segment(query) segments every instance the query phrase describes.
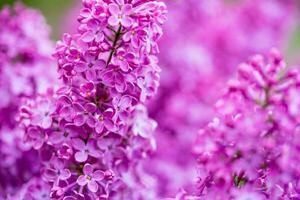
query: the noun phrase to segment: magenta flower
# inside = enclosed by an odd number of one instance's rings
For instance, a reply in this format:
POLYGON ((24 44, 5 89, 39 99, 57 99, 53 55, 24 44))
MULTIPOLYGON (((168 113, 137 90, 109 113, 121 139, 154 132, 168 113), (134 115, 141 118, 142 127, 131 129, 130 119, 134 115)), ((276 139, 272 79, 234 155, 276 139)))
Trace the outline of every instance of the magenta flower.
POLYGON ((116 87, 115 88, 118 92, 122 92, 126 91, 127 87, 127 83, 124 76, 121 71, 119 71, 115 69, 112 69, 107 71, 102 75, 102 79, 104 83, 112 87, 116 87))
POLYGON ((60 179, 61 180, 66 180, 70 178, 71 177, 71 173, 69 169, 65 169, 64 166, 65 168, 63 161, 58 159, 53 159, 51 162, 52 167, 46 168, 44 170, 43 175, 47 181, 54 182, 58 183, 60 179))
POLYGON ((86 78, 87 80, 92 81, 96 79, 96 75, 98 71, 99 71, 105 67, 105 62, 102 60, 98 60, 93 56, 87 53, 87 54, 84 55, 84 60, 80 61, 75 64, 75 71, 80 72, 85 72, 86 78))
POLYGON ((75 102, 74 107, 76 110, 76 114, 74 118, 74 124, 77 126, 81 126, 86 123, 87 124, 91 127, 95 127, 96 119, 91 113, 95 112, 97 109, 95 105, 91 103, 85 104, 84 107, 80 104, 76 103, 75 102))
POLYGON ((106 129, 107 130, 113 132, 115 130, 115 126, 112 120, 113 114, 114 114, 112 109, 107 109, 101 114, 97 117, 98 119, 97 123, 96 121, 95 129, 97 133, 102 133, 104 129, 105 127, 106 129))
POLYGON ((95 86, 93 82, 89 82, 82 84, 80 87, 81 94, 85 97, 90 98, 88 97, 93 97, 95 96, 96 90, 95 86))
POLYGON ((116 56, 113 61, 114 64, 118 66, 119 66, 122 71, 126 72, 130 70, 130 66, 134 65, 134 61, 135 55, 132 53, 127 53, 123 50, 119 50, 116 54, 116 56))
POLYGON ((94 157, 96 158, 100 156, 100 152, 96 149, 95 145, 95 141, 93 140, 89 140, 87 144, 83 143, 85 142, 78 138, 72 140, 72 145, 74 148, 74 149, 78 150, 75 154, 75 158, 77 162, 85 162, 88 158, 88 156, 94 157))
POLYGON ((41 130, 37 128, 33 127, 30 127, 28 130, 28 134, 26 138, 25 139, 32 144, 32 145, 34 149, 40 149, 43 145, 46 139, 46 137, 45 133, 41 130))
POLYGON ((71 159, 71 158, 73 154, 73 148, 69 145, 64 143, 57 151, 57 155, 59 159, 63 159, 67 160, 71 159))
POLYGON ((43 100, 37 104, 37 105, 35 109, 31 111, 32 113, 32 124, 35 125, 42 127, 40 128, 45 128, 45 129, 50 127, 52 123, 52 119, 51 115, 54 111, 55 110, 55 106, 51 102, 43 100))
POLYGON ((82 40, 85 42, 91 42, 93 41, 100 42, 104 40, 104 36, 103 31, 105 27, 105 24, 102 23, 95 20, 89 20, 87 24, 87 30, 82 36, 82 40))
POLYGON ((137 29, 139 30, 133 30, 124 34, 123 39, 124 41, 128 42, 130 41, 133 46, 137 48, 138 47, 145 42, 146 42, 147 37, 147 33, 146 31, 142 29, 137 29))
POLYGON ((121 97, 117 97, 113 99, 113 105, 116 111, 114 116, 113 119, 116 120, 119 118, 122 120, 127 120, 130 111, 129 108, 131 107, 132 103, 132 98, 129 96, 123 96, 121 97))
MULTIPOLYGON (((166 8, 164 4, 155 0, 145 1, 127 1, 125 5, 119 6, 110 0, 101 1, 95 0, 82 0, 84 8, 78 19, 80 24, 77 34, 64 34, 62 41, 58 42, 54 55, 58 64, 58 74, 63 83, 58 89, 42 95, 36 100, 31 99, 27 101, 21 110, 21 122, 26 132, 26 137, 34 142, 39 149, 43 167, 47 172, 48 180, 54 180, 63 169, 63 176, 51 182, 50 197, 54 199, 130 199, 134 200, 141 199, 148 193, 145 183, 147 178, 139 163, 154 149, 155 143, 153 139, 154 123, 149 118, 146 111, 141 115, 136 110, 138 104, 145 108, 144 102, 141 98, 142 89, 138 85, 138 79, 144 79, 147 73, 156 74, 153 87, 158 87, 160 69, 157 65, 156 51, 149 51, 148 47, 150 43, 155 46, 162 33, 161 28, 162 22, 159 18, 166 14, 166 8), (31 111, 39 105, 39 101, 52 101, 55 109, 48 113, 42 112, 41 116, 52 121, 49 126, 40 126, 31 119, 31 111), (135 45, 123 38, 125 33, 139 30, 145 34, 138 39, 139 44, 135 45), (55 170, 52 163, 56 159, 63 160, 63 167, 55 170), (30 133, 28 128, 34 128, 45 134, 39 136, 37 131, 30 133), (96 169, 104 170, 94 172, 91 166, 96 169), (142 120, 138 120, 138 116, 142 117, 142 120), (76 177, 80 177, 75 181, 76 177)), ((154 93, 147 93, 147 98, 153 97, 154 93)))
POLYGON ((81 186, 83 186, 87 185, 88 189, 92 192, 94 193, 98 191, 98 187, 99 187, 97 182, 99 182, 103 180, 104 178, 104 172, 100 170, 98 170, 94 171, 93 166, 89 164, 88 163, 84 165, 83 169, 83 173, 84 175, 79 176, 77 180, 77 184, 81 186))
POLYGON ((53 144, 67 143, 71 141, 71 140, 77 136, 78 136, 78 132, 74 126, 75 125, 67 124, 63 127, 63 130, 53 132, 50 136, 49 134, 49 142, 51 142, 53 144))
POLYGON ((130 15, 132 12, 132 5, 130 4, 119 5, 114 3, 110 3, 112 4, 109 4, 109 11, 111 14, 111 15, 108 19, 108 23, 112 26, 116 26, 119 24, 123 25, 125 27, 130 27, 132 24, 132 20, 130 16, 130 15))
POLYGON ((300 91, 298 86, 299 82, 299 71, 291 68, 287 67, 280 53, 276 50, 272 49, 267 60, 261 55, 253 56, 248 62, 240 65, 238 71, 238 79, 230 82, 226 93, 216 104, 217 115, 214 120, 201 130, 198 136, 195 150, 198 155, 199 170, 201 170, 201 176, 198 183, 199 193, 200 196, 204 195, 208 197, 218 195, 226 198, 232 196, 243 199, 250 197, 253 199, 265 199, 266 195, 273 199, 287 198, 291 195, 299 196, 300 192, 290 191, 283 189, 289 185, 296 188, 299 183, 298 176, 299 171, 296 167, 300 161, 297 157, 299 144, 294 138, 298 133, 298 125, 299 119, 291 114, 289 108, 293 106, 287 97, 288 91, 295 90, 300 91))

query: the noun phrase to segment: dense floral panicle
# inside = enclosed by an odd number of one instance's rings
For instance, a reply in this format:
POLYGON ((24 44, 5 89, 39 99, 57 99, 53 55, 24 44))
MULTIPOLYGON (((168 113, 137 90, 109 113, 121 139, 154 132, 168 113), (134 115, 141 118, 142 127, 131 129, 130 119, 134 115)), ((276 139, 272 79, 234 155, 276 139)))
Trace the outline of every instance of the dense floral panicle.
POLYGON ((239 66, 237 79, 229 82, 228 89, 224 96, 216 104, 217 115, 207 127, 200 131, 197 140, 195 151, 198 155, 199 176, 198 187, 198 195, 204 199, 277 199, 296 199, 300 198, 299 187, 299 171, 298 166, 300 162, 298 157, 299 145, 297 138, 299 134, 299 89, 300 73, 297 68, 287 67, 279 51, 272 49, 267 59, 260 55, 253 56, 248 62, 239 66))
POLYGON ((4 7, 0 12, 0 94, 1 98, 0 103, 0 156, 1 160, 0 165, 0 199, 4 198, 7 194, 16 192, 20 186, 39 170, 38 156, 36 152, 32 151, 28 145, 23 143, 23 131, 18 128, 16 118, 22 97, 34 97, 37 93, 46 91, 47 87, 54 83, 55 63, 50 58, 53 46, 49 36, 49 28, 41 14, 37 11, 26 8, 19 3, 12 7, 4 7), (44 74, 45 69, 49 72, 44 74))
POLYGON ((139 164, 156 146, 152 134, 156 126, 156 122, 149 118, 144 104, 146 100, 152 97, 156 91, 159 84, 159 69, 157 56, 158 50, 157 42, 162 34, 161 25, 165 21, 166 7, 164 3, 153 0, 128 0, 124 1, 100 0, 82 0, 83 6, 78 19, 80 25, 76 34, 64 34, 62 41, 58 42, 54 55, 58 62, 59 77, 63 80, 63 86, 55 92, 40 96, 34 100, 29 100, 21 109, 21 117, 26 133, 26 141, 39 151, 43 162, 42 173, 42 178, 51 185, 48 198, 59 199, 126 199, 136 200, 156 198, 150 188, 153 184, 153 179, 145 174, 139 164))
POLYGON ((213 112, 212 105, 217 99, 226 81, 236 70, 236 66, 253 53, 258 52, 262 53, 274 46, 283 47, 287 41, 287 36, 293 29, 297 11, 296 1, 268 0, 264 1, 256 0, 231 1, 227 1, 213 0, 183 0, 175 1, 169 0, 167 4, 169 8, 168 20, 164 28, 165 35, 160 42, 161 50, 159 57, 162 68, 162 75, 160 89, 156 98, 149 106, 150 115, 159 123, 156 139, 158 143, 157 159, 151 159, 150 171, 159 177, 159 192, 164 196, 173 195, 182 186, 187 190, 191 189, 192 178, 187 178, 186 172, 194 173, 194 162, 186 162, 193 159, 191 148, 192 144, 195 139, 197 130, 211 119, 213 112))

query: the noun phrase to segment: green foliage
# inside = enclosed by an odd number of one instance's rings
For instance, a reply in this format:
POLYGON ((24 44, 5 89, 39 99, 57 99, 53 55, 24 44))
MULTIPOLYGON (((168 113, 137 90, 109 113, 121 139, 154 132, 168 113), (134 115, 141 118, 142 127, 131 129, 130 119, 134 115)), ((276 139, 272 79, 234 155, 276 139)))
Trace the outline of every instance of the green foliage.
POLYGON ((1 8, 5 5, 11 5, 16 1, 14 0, 1 0, 0 3, 0 8, 1 8))

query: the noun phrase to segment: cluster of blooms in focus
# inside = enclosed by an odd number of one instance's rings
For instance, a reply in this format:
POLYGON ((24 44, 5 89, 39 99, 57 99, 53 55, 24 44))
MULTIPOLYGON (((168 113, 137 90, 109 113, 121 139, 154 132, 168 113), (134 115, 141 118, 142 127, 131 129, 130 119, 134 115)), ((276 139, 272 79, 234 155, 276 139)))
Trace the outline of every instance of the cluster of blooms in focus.
POLYGON ((238 77, 228 83, 228 89, 224 96, 217 102, 216 107, 217 115, 208 126, 199 132, 195 148, 198 155, 199 178, 197 188, 197 195, 199 199, 214 200, 234 199, 277 200, 300 199, 299 184, 299 150, 300 144, 298 139, 299 135, 300 93, 300 74, 299 69, 287 66, 278 50, 272 49, 267 57, 257 55, 250 58, 248 62, 241 64, 238 68, 238 77))
POLYGON ((149 118, 144 103, 155 94, 159 84, 159 69, 157 56, 158 50, 157 42, 162 34, 161 26, 166 18, 166 7, 164 3, 153 0, 122 0, 118 1, 108 0, 82 0, 83 7, 78 19, 80 25, 76 34, 64 34, 62 41, 58 42, 54 55, 58 62, 58 74, 63 83, 58 90, 41 95, 35 99, 29 99, 21 109, 21 118, 22 124, 26 130, 26 141, 31 144, 33 148, 39 151, 42 164, 41 177, 45 182, 41 182, 39 178, 33 180, 27 184, 17 198, 38 199, 33 191, 38 189, 46 192, 43 198, 62 199, 106 199, 127 200, 156 199, 149 188, 153 179, 143 172, 140 163, 156 146, 152 133, 156 126, 156 122, 149 118))
POLYGON ((189 192, 193 190, 194 177, 196 177, 195 158, 191 148, 197 136, 197 131, 213 117, 213 105, 223 90, 225 82, 236 72, 236 66, 254 53, 263 53, 275 46, 284 49, 291 33, 296 26, 297 12, 297 1, 291 0, 247 0, 235 1, 213 0, 181 0, 173 1, 166 1, 168 8, 168 20, 164 28, 164 36, 160 44, 160 50, 159 59, 162 67, 161 84, 158 94, 148 107, 150 116, 158 122, 158 128, 155 135, 158 145, 157 153, 149 161, 146 168, 158 178, 157 190, 161 197, 172 196, 182 187, 189 192))
POLYGON ((45 92, 50 85, 54 83, 55 63, 51 58, 51 54, 53 45, 49 38, 49 28, 41 14, 34 10, 26 8, 20 4, 17 4, 13 7, 4 7, 0 12, 0 95, 1 99, 0 104, 0 177, 0 200, 9 194, 15 193, 26 181, 39 172, 39 165, 37 153, 31 150, 29 146, 25 144, 23 139, 24 133, 19 127, 16 119, 18 115, 18 110, 21 104, 22 98, 33 98, 40 92, 45 92), (46 69, 49 73, 43 73, 46 69))

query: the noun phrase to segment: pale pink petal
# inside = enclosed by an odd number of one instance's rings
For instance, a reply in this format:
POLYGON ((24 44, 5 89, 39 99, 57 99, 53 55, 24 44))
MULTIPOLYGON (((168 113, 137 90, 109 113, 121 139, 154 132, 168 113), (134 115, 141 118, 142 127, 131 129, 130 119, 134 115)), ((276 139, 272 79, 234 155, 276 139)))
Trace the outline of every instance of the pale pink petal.
POLYGON ((82 142, 84 141, 78 138, 74 138, 76 139, 72 139, 72 146, 77 150, 83 150, 85 147, 86 146, 84 142, 82 142))
POLYGON ((75 71, 79 72, 83 72, 86 71, 87 67, 87 64, 83 62, 78 62, 80 63, 76 63, 74 67, 75 71))
POLYGON ((49 141, 53 144, 58 144, 62 142, 64 138, 63 135, 63 133, 57 131, 52 133, 51 134, 49 137, 49 141))
POLYGON ((82 126, 86 121, 86 119, 84 115, 83 114, 79 114, 75 116, 74 120, 74 124, 77 126, 82 126))
POLYGON ((123 16, 123 18, 121 20, 121 24, 125 27, 130 27, 132 24, 132 19, 131 18, 127 16, 123 16))
POLYGON ((94 193, 98 191, 98 183, 97 185, 96 181, 92 180, 88 182, 88 189, 92 192, 94 193))
POLYGON ((129 107, 131 106, 132 100, 129 96, 123 96, 120 101, 119 103, 119 107, 123 110, 124 110, 129 107))
POLYGON ((93 171, 93 169, 92 165, 88 164, 85 164, 83 169, 83 173, 86 175, 92 175, 93 171))
POLYGON ((111 120, 105 120, 104 123, 105 128, 110 131, 114 131, 115 127, 113 121, 111 120))
POLYGON ((83 175, 82 175, 78 177, 77 182, 78 185, 83 186, 87 184, 88 182, 85 176, 83 175))
POLYGON ((97 76, 96 77, 96 73, 95 70, 92 69, 85 72, 87 73, 84 75, 86 75, 86 79, 90 81, 91 81, 95 80, 97 76))
POLYGON ((108 22, 111 26, 115 26, 119 24, 120 20, 116 17, 118 16, 114 16, 114 15, 110 17, 109 16, 108 22))
POLYGON ((111 4, 109 4, 109 12, 113 15, 118 15, 120 11, 119 6, 117 4, 113 3, 111 4))
POLYGON ((100 122, 96 123, 95 129, 97 133, 102 133, 104 126, 103 127, 103 122, 100 122))
POLYGON ((94 128, 97 122, 97 121, 94 116, 88 116, 87 119, 87 121, 86 121, 89 127, 94 128))
POLYGON ((130 4, 124 4, 126 5, 122 6, 121 12, 127 15, 130 15, 132 11, 132 5, 130 4))
POLYGON ((105 68, 106 64, 107 63, 103 60, 97 60, 95 63, 95 68, 100 69, 101 69, 105 68))
POLYGON ((100 181, 104 179, 104 172, 100 170, 98 170, 94 172, 93 175, 93 179, 97 181, 100 181))
POLYGON ((87 42, 92 42, 94 39, 94 33, 92 31, 89 31, 85 32, 82 36, 82 41, 87 42))
POLYGON ((78 162, 85 162, 87 160, 88 156, 85 152, 80 151, 76 153, 75 156, 75 160, 78 162))
POLYGON ((60 171, 61 175, 60 173, 60 179, 62 180, 66 180, 71 177, 71 173, 69 169, 64 169, 60 171))

